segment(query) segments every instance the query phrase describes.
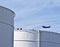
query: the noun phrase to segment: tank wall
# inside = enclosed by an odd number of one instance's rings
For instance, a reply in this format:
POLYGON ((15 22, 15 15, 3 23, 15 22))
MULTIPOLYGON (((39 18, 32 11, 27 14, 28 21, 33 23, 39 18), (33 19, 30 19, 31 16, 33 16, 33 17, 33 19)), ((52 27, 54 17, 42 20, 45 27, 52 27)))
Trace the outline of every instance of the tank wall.
POLYGON ((60 44, 58 43, 49 42, 45 41, 43 41, 40 43, 40 47, 60 47, 60 44))
POLYGON ((33 32, 24 30, 18 30, 20 31, 16 30, 18 31, 14 31, 14 47, 38 47, 38 32, 37 32, 31 31, 33 32))
POLYGON ((13 38, 14 26, 14 13, 11 12, 11 10, 4 7, 0 6, 0 47, 13 47, 13 38))
POLYGON ((13 28, 8 25, 2 24, 0 22, 0 47, 12 47, 13 45, 13 28))
POLYGON ((27 40, 38 41, 38 36, 37 38, 38 34, 37 32, 28 32, 27 30, 27 32, 23 30, 19 31, 15 31, 14 34, 14 40, 27 40))
POLYGON ((26 42, 22 41, 14 41, 14 47, 38 47, 38 42, 30 42, 24 41, 26 42))
POLYGON ((40 46, 41 47, 59 47, 60 45, 60 34, 51 32, 47 32, 41 31, 40 34, 40 44, 39 42, 40 46))
POLYGON ((11 25, 14 25, 14 15, 16 14, 12 13, 9 9, 6 9, 2 7, 0 7, 0 23, 7 23, 11 25))

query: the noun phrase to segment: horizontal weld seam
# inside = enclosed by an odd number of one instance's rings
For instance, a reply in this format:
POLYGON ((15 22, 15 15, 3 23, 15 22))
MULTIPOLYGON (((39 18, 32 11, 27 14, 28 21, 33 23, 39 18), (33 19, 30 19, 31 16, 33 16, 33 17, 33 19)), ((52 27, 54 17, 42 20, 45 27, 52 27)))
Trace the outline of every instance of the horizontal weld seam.
POLYGON ((21 41, 32 42, 38 42, 38 41, 26 40, 13 40, 16 41, 21 41))
POLYGON ((1 22, 0 23, 8 25, 12 27, 13 29, 14 27, 14 26, 7 23, 1 22))

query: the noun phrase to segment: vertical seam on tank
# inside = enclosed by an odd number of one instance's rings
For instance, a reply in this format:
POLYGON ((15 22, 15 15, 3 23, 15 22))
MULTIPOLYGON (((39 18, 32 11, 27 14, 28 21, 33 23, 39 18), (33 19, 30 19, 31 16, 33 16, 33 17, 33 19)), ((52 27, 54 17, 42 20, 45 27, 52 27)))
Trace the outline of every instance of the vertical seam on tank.
POLYGON ((38 32, 40 33, 39 36, 40 36, 39 40, 39 44, 40 44, 39 47, 41 47, 41 41, 40 43, 41 40, 41 31, 38 32))
POLYGON ((12 35, 12 47, 14 47, 14 30, 13 28, 12 35))

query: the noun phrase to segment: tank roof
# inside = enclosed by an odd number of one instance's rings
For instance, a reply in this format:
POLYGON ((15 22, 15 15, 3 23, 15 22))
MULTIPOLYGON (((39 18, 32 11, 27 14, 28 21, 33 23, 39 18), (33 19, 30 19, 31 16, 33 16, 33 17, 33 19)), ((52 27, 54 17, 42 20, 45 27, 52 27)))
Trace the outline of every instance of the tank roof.
POLYGON ((0 7, 1 8, 2 8, 6 9, 10 11, 14 14, 15 14, 15 12, 8 8, 1 6, 0 7))
POLYGON ((34 33, 34 32, 38 33, 38 30, 26 29, 19 28, 15 28, 14 31, 18 31, 27 32, 34 33), (21 29, 22 29, 22 30, 21 31, 21 29))
POLYGON ((49 31, 39 30, 39 32, 46 32, 50 33, 59 34, 60 36, 60 33, 54 32, 49 31))

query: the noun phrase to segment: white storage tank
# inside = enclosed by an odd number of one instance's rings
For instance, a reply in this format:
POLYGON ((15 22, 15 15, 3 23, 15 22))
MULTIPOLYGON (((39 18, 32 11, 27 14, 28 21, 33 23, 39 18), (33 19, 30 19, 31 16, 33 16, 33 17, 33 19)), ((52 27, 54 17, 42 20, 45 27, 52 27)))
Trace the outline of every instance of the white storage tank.
POLYGON ((14 33, 14 47, 38 47, 38 31, 34 30, 23 30, 25 29, 21 30, 17 29, 19 30, 15 30, 14 33))
POLYGON ((0 6, 0 47, 13 47, 13 38, 14 26, 14 17, 15 13, 11 10, 2 6, 0 6))
POLYGON ((46 31, 39 31, 39 47, 60 47, 60 34, 58 33, 46 31))

